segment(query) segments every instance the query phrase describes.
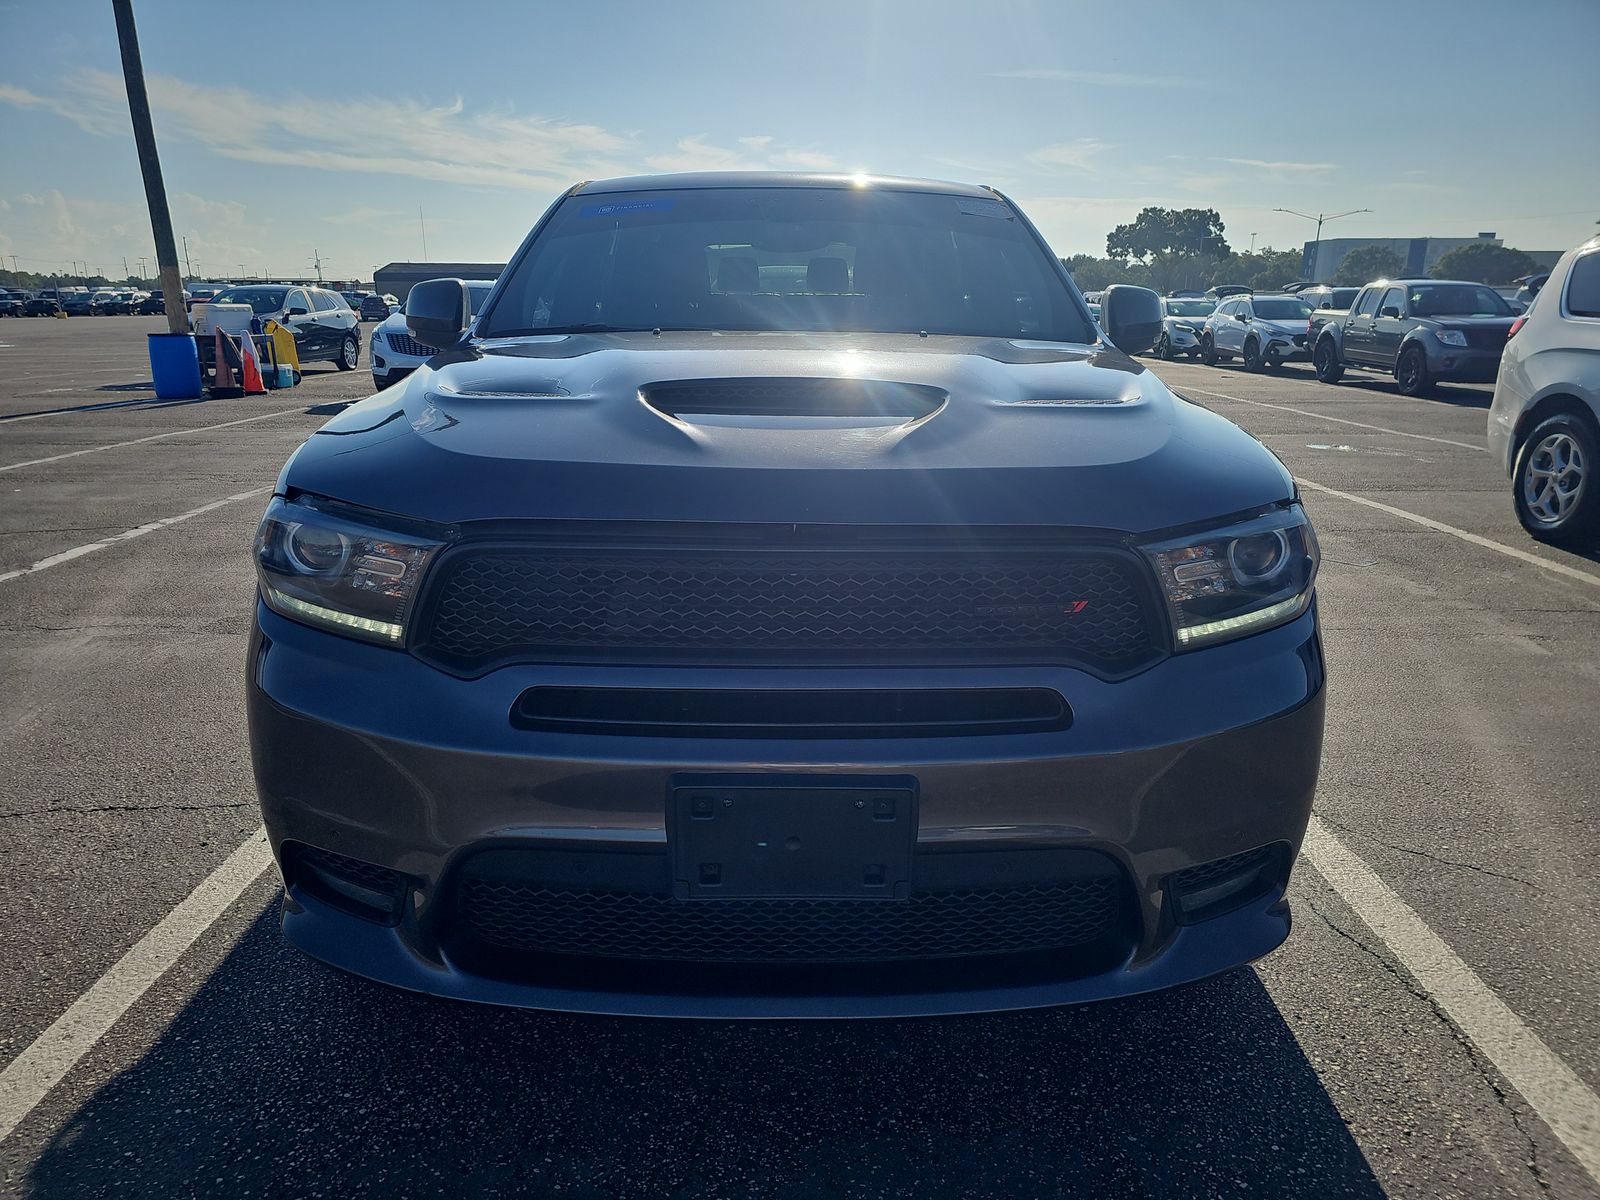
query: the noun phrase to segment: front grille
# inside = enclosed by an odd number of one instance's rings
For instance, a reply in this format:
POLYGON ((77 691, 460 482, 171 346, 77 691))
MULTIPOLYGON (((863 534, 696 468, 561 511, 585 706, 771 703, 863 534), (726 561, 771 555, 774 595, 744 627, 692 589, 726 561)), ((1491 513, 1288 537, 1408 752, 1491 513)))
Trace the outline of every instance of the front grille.
POLYGON ((1141 668, 1162 654, 1162 626, 1135 559, 1109 550, 811 552, 525 548, 462 549, 443 560, 420 622, 417 651, 442 665, 469 670, 506 657, 605 660, 788 662, 907 660, 945 662, 982 660, 1075 663, 1111 676, 1141 668))
POLYGON ((426 359, 432 357, 437 351, 416 340, 407 334, 390 332, 384 335, 393 351, 399 354, 426 359))
POLYGON ((458 891, 456 912, 464 935, 486 944, 530 953, 653 961, 810 963, 945 959, 989 955, 1018 955, 1081 946, 1111 934, 1118 924, 1121 891, 1111 876, 1018 887, 915 893, 906 901, 775 898, 681 901, 662 894, 564 889, 473 876, 469 870, 458 891))
POLYGON ((1293 336, 1293 345, 1303 348, 1307 342, 1307 334, 1301 333, 1293 336))
POLYGON ((1493 327, 1471 327, 1466 330, 1468 345, 1473 348, 1503 351, 1508 339, 1507 328, 1493 327))

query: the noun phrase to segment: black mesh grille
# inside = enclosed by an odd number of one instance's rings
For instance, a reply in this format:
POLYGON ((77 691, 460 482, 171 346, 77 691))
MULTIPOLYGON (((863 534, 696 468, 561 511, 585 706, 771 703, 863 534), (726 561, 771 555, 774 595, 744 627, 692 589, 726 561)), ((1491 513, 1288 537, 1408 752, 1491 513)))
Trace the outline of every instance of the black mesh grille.
POLYGON ((418 643, 420 653, 449 665, 469 668, 514 655, 596 658, 642 657, 858 660, 877 656, 960 662, 978 657, 1080 663, 1113 675, 1143 666, 1159 655, 1159 625, 1135 563, 1112 552, 1087 550, 974 552, 650 551, 486 548, 460 551, 443 562, 418 643))
POLYGON ((1468 345, 1473 348, 1504 351, 1508 338, 1507 327, 1469 327, 1466 331, 1468 345))
POLYGON ((461 882, 457 903, 463 933, 484 943, 533 953, 641 960, 810 963, 940 959, 987 955, 1016 955, 1084 945, 1112 933, 1118 922, 1120 891, 1114 878, 1105 877, 1013 888, 920 893, 903 902, 817 899, 766 899, 681 901, 659 894, 561 889, 476 877, 469 873, 461 882))
POLYGON ((1268 861, 1276 853, 1273 846, 1264 846, 1252 850, 1208 862, 1177 872, 1172 879, 1172 886, 1179 891, 1191 891, 1200 889, 1216 881, 1245 871, 1268 861))
POLYGON ((403 876, 391 869, 308 845, 298 845, 295 856, 303 864, 350 881, 369 889, 387 894, 396 894, 403 888, 403 876))

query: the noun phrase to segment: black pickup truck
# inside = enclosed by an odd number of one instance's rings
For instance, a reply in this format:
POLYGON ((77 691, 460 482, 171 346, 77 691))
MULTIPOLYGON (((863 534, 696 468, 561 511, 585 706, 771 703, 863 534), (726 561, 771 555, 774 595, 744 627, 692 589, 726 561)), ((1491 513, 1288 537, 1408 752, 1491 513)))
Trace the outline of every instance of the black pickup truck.
POLYGON ((1336 384, 1348 367, 1375 369, 1394 375, 1402 395, 1427 396, 1438 382, 1493 383, 1515 314, 1502 297, 1489 286, 1471 282, 1427 279, 1380 280, 1363 287, 1348 312, 1321 319, 1318 313, 1307 325, 1313 339, 1312 360, 1319 380, 1336 384))

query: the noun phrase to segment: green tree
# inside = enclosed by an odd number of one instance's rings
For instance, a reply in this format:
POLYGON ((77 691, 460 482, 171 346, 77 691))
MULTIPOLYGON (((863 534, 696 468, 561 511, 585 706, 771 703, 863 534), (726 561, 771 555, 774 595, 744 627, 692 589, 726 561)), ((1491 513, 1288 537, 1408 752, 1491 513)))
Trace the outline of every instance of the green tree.
POLYGON ((1465 244, 1450 251, 1441 258, 1430 273, 1434 278, 1466 280, 1493 285, 1509 284, 1519 277, 1534 272, 1537 268, 1532 258, 1524 252, 1484 241, 1465 244))
POLYGON ((1131 284, 1147 287, 1151 286, 1149 269, 1139 263, 1129 264, 1112 258, 1100 258, 1086 254, 1078 254, 1061 259, 1062 263, 1072 275, 1080 290, 1085 292, 1098 291, 1114 284, 1131 284))
POLYGON ((1402 273, 1405 266, 1404 261, 1392 250, 1377 243, 1354 248, 1343 257, 1334 275, 1333 283, 1345 286, 1361 286, 1378 279, 1394 277, 1402 273))
POLYGON ((1178 288, 1198 286, 1205 277, 1208 266, 1232 252, 1224 237, 1225 226, 1218 213, 1210 209, 1170 209, 1147 207, 1141 211, 1133 222, 1117 226, 1107 237, 1107 252, 1114 260, 1144 263, 1149 269, 1151 286, 1164 293, 1178 288))
POLYGON ((1206 286, 1222 283, 1247 285, 1257 291, 1275 291, 1299 278, 1303 256, 1300 250, 1280 251, 1265 247, 1255 252, 1236 253, 1216 261, 1206 275, 1206 286))

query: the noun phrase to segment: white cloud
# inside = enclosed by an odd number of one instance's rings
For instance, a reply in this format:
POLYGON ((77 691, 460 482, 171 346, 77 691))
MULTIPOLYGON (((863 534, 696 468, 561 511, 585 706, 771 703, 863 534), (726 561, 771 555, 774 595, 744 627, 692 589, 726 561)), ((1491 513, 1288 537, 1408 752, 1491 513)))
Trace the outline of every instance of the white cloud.
POLYGON ((1083 171, 1092 169, 1094 160, 1112 147, 1098 138, 1088 137, 1069 142, 1046 146, 1029 153, 1028 158, 1036 166, 1048 168, 1065 168, 1083 171))
POLYGON ((1339 164, 1324 162, 1306 162, 1225 157, 1215 157, 1210 160, 1249 168, 1279 176, 1310 176, 1338 170, 1339 164))

